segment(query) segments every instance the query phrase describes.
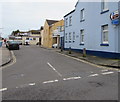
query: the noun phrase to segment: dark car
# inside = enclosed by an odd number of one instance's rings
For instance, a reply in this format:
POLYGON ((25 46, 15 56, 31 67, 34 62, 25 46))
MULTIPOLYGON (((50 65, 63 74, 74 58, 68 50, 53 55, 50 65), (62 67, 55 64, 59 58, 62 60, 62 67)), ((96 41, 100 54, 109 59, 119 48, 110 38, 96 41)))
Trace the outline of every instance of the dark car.
POLYGON ((16 41, 9 41, 6 43, 6 47, 10 50, 19 50, 19 43, 16 41))

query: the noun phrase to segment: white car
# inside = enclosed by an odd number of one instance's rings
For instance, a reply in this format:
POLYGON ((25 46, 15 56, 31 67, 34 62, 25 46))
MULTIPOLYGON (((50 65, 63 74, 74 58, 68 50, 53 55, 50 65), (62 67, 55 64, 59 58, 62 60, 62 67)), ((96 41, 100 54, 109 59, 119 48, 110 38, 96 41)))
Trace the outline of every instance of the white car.
POLYGON ((52 48, 57 48, 58 46, 58 44, 54 44, 53 43, 52 48))

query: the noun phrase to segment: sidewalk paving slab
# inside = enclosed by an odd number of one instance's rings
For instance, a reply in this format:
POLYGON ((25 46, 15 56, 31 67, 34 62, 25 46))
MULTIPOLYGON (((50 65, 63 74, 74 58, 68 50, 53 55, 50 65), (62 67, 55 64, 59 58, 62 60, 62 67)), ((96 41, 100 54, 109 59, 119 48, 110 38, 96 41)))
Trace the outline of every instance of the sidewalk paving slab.
MULTIPOLYGON (((91 55, 86 55, 86 57, 83 57, 83 54, 78 52, 71 51, 71 54, 69 54, 69 51, 65 50, 64 49, 61 53, 61 49, 49 48, 48 49, 49 50, 53 50, 59 53, 67 55, 73 57, 84 60, 91 63, 98 65, 103 66, 114 68, 120 68, 120 59, 112 59, 100 57, 91 55)), ((46 49, 48 48, 44 48, 46 49)))

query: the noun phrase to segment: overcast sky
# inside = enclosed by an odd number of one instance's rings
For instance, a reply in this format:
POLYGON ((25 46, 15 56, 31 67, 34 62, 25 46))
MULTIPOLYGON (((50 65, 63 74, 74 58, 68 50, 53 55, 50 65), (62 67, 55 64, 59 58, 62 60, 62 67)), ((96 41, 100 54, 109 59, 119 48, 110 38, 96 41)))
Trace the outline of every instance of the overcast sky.
POLYGON ((55 0, 58 2, 56 2, 53 0, 48 2, 48 0, 44 0, 44 3, 42 0, 38 2, 37 0, 34 0, 34 2, 30 1, 32 0, 26 1, 24 0, 24 2, 19 0, 16 1, 18 2, 14 2, 14 0, 10 2, 6 2, 5 1, 3 2, 1 2, 0 5, 0 33, 2 32, 2 34, 1 34, 3 37, 7 37, 7 35, 10 35, 13 30, 15 30, 19 29, 21 31, 27 31, 33 29, 39 29, 41 25, 42 26, 44 25, 45 19, 55 20, 59 20, 63 19, 64 14, 65 15, 75 8, 75 5, 78 0, 70 0, 65 2, 62 0, 55 0), (2 15, 2 20, 1 18, 2 15), (2 21, 2 26, 1 24, 2 21))

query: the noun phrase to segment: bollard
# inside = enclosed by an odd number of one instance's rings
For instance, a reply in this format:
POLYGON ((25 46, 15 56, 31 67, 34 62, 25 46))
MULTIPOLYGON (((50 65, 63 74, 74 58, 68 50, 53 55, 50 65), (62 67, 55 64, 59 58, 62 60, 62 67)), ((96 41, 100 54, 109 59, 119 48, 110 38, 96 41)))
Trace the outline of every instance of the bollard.
POLYGON ((71 47, 69 47, 69 54, 71 54, 71 47))
POLYGON ((83 57, 86 57, 86 48, 84 48, 83 51, 83 57))

